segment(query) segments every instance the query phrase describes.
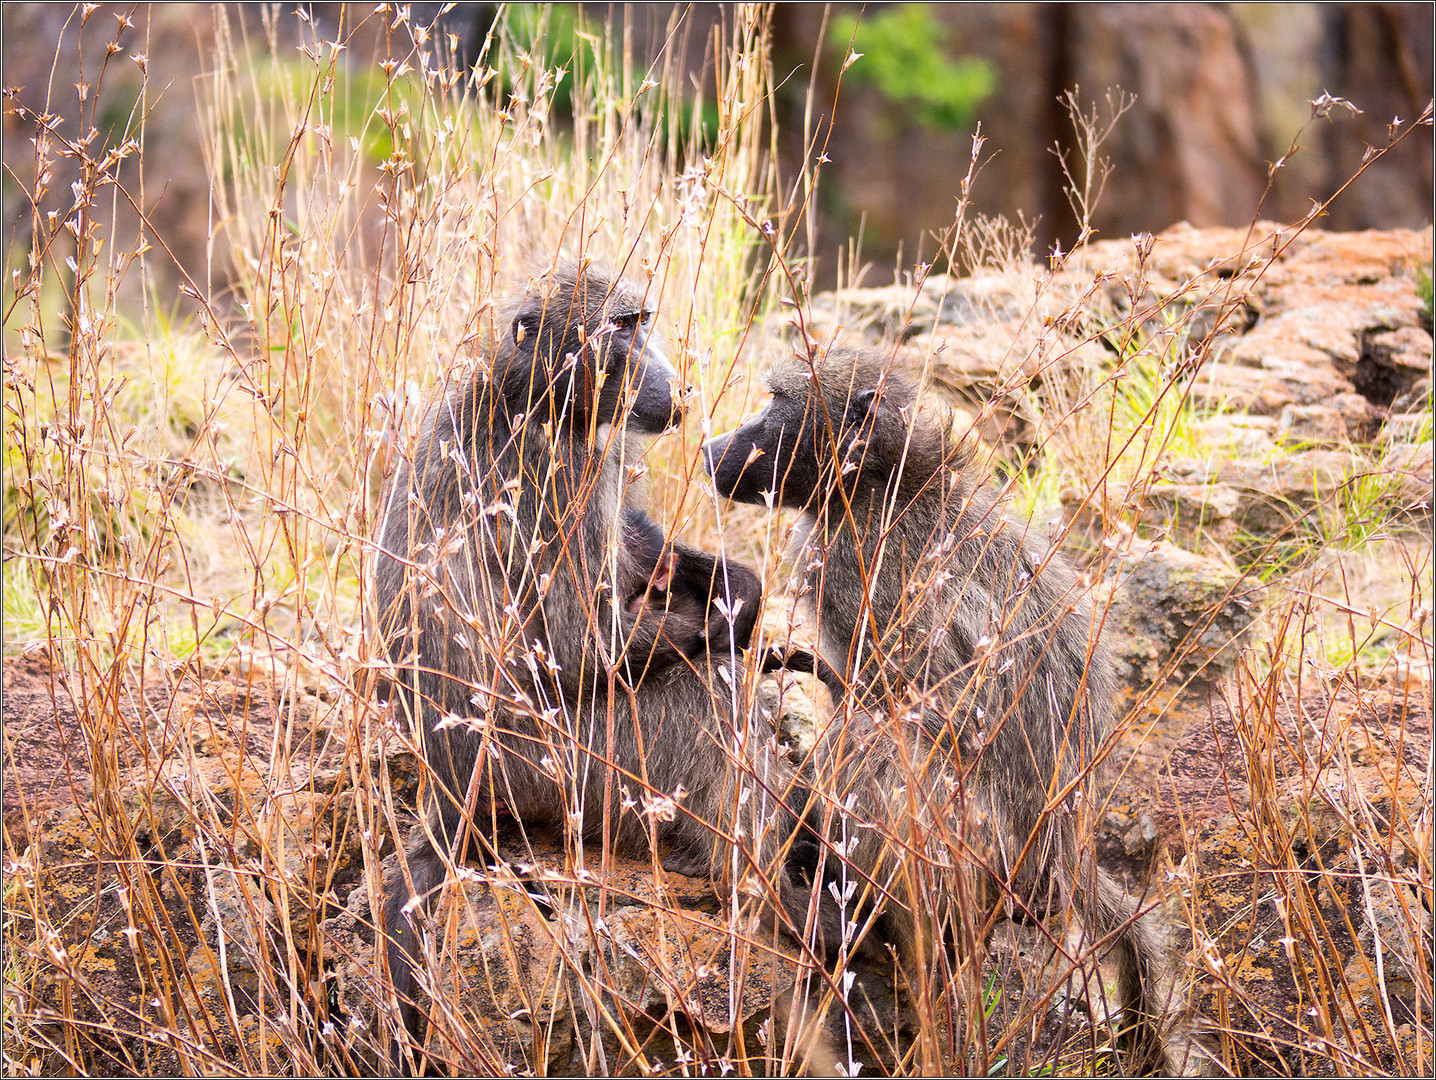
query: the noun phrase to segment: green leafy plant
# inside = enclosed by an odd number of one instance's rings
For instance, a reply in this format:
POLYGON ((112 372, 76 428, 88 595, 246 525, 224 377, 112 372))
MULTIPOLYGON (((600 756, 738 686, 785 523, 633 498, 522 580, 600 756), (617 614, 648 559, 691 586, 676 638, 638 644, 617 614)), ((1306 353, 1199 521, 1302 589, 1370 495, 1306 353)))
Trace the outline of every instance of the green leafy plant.
POLYGON ((850 77, 856 82, 872 85, 892 102, 909 107, 917 122, 941 130, 955 131, 968 129, 976 118, 977 108, 993 93, 998 79, 993 65, 984 58, 969 56, 953 59, 946 52, 950 31, 935 15, 929 3, 896 4, 871 17, 842 16, 835 20, 835 42, 851 42, 851 51, 859 55, 850 77))

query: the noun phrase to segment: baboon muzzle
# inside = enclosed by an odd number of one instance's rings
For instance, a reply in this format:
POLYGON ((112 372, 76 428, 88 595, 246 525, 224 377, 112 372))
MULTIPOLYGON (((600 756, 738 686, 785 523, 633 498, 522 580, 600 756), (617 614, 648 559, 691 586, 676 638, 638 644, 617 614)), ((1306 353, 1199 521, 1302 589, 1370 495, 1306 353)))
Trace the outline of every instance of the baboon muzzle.
POLYGON ((743 470, 741 465, 735 465, 731 451, 735 432, 730 432, 724 435, 717 436, 704 443, 701 450, 704 467, 720 495, 730 499, 743 470))
POLYGON ((701 447, 704 465, 719 495, 735 501, 759 504, 765 502, 765 493, 777 491, 779 482, 778 463, 774 454, 760 447, 746 427, 712 438, 701 447))

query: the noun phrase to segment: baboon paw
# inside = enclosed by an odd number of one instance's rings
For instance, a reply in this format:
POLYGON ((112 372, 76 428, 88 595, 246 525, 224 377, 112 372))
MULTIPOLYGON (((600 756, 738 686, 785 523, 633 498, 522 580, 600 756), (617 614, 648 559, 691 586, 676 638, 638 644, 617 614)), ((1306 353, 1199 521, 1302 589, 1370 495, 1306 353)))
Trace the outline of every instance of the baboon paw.
POLYGON ((708 878, 711 872, 711 857, 706 853, 687 851, 671 851, 660 859, 660 864, 666 872, 694 878, 708 878))

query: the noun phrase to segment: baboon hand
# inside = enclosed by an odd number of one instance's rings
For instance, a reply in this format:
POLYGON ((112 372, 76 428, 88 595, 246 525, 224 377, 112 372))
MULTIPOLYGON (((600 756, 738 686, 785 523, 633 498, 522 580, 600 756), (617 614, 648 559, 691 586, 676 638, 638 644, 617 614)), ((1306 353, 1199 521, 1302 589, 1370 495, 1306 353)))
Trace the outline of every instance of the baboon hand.
POLYGON ((760 671, 765 674, 780 670, 785 670, 815 675, 819 661, 815 654, 807 650, 791 646, 777 646, 769 645, 761 651, 760 671))
POLYGON ((830 665, 818 653, 788 645, 788 646, 767 646, 761 654, 760 669, 763 674, 784 670, 815 675, 836 698, 842 695, 847 689, 847 682, 839 672, 830 665))
POLYGON ((689 848, 680 850, 671 849, 660 858, 661 867, 667 872, 693 878, 709 878, 712 873, 712 852, 689 848))

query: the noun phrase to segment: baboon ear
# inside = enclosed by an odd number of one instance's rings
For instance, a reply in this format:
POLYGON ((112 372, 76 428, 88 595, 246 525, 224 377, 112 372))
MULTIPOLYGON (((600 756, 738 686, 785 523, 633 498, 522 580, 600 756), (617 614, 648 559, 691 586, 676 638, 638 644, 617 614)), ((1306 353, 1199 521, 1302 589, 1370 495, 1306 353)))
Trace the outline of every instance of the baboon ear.
POLYGON ((870 388, 862 391, 854 398, 854 405, 860 419, 864 420, 877 418, 881 410, 881 406, 877 399, 877 388, 870 388))
POLYGON ((538 329, 538 316, 526 314, 515 318, 512 329, 515 345, 521 345, 530 340, 538 329))

